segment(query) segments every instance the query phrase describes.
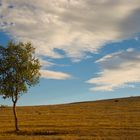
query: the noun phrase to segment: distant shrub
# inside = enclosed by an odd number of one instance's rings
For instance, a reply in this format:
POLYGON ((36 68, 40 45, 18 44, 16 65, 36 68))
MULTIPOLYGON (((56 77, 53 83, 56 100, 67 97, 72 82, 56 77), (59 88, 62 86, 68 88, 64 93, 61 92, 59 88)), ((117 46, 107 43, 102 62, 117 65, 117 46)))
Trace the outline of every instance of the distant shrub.
POLYGON ((41 112, 37 111, 35 112, 40 115, 41 115, 41 112))
POLYGON ((116 99, 115 102, 119 102, 120 101, 116 99))
POLYGON ((0 105, 0 108, 7 108, 9 106, 5 105, 0 105))

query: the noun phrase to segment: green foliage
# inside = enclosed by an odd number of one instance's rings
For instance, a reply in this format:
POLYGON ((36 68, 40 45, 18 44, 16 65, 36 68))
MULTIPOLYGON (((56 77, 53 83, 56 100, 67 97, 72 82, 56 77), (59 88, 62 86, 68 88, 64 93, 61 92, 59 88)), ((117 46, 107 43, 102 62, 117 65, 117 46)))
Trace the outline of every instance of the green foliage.
POLYGON ((7 48, 0 46, 0 93, 3 97, 4 98, 12 98, 12 102, 17 101, 17 100, 22 93, 26 93, 27 92, 27 88, 33 86, 39 82, 39 78, 40 74, 39 72, 40 66, 39 60, 36 58, 35 57, 35 49, 32 45, 31 43, 24 43, 26 44, 19 42, 21 43, 16 44, 12 42, 10 42, 7 48))

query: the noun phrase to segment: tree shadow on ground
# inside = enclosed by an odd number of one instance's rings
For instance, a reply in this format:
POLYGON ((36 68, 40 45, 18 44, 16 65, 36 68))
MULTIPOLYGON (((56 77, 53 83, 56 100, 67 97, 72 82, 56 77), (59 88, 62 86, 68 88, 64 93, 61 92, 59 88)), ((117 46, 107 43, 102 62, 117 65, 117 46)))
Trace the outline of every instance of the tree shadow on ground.
POLYGON ((48 135, 61 135, 68 134, 68 132, 64 131, 48 131, 50 130, 46 131, 40 131, 42 130, 34 131, 21 131, 23 130, 17 132, 13 131, 8 131, 4 133, 8 134, 12 134, 24 136, 26 135, 27 136, 35 136, 48 135))

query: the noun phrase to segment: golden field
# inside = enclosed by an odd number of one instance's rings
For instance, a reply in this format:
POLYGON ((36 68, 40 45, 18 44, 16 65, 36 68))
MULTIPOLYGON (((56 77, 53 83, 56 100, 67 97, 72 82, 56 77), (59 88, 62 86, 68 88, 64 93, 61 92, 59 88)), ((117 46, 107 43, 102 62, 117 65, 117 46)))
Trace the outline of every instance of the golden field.
POLYGON ((17 107, 17 111, 19 122, 20 132, 14 134, 14 121, 12 109, 11 107, 0 108, 0 140, 140 140, 140 97, 129 97, 131 98, 105 100, 101 101, 87 102, 75 103, 60 105, 37 106, 17 107))

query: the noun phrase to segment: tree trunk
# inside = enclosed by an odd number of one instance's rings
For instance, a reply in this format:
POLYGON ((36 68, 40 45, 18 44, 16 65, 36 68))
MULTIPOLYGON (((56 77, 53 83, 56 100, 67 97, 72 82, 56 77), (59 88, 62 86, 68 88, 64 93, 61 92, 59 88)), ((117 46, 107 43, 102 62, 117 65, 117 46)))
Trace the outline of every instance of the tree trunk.
POLYGON ((16 132, 19 131, 18 124, 18 122, 16 110, 16 102, 13 102, 13 110, 15 122, 15 130, 16 132))

